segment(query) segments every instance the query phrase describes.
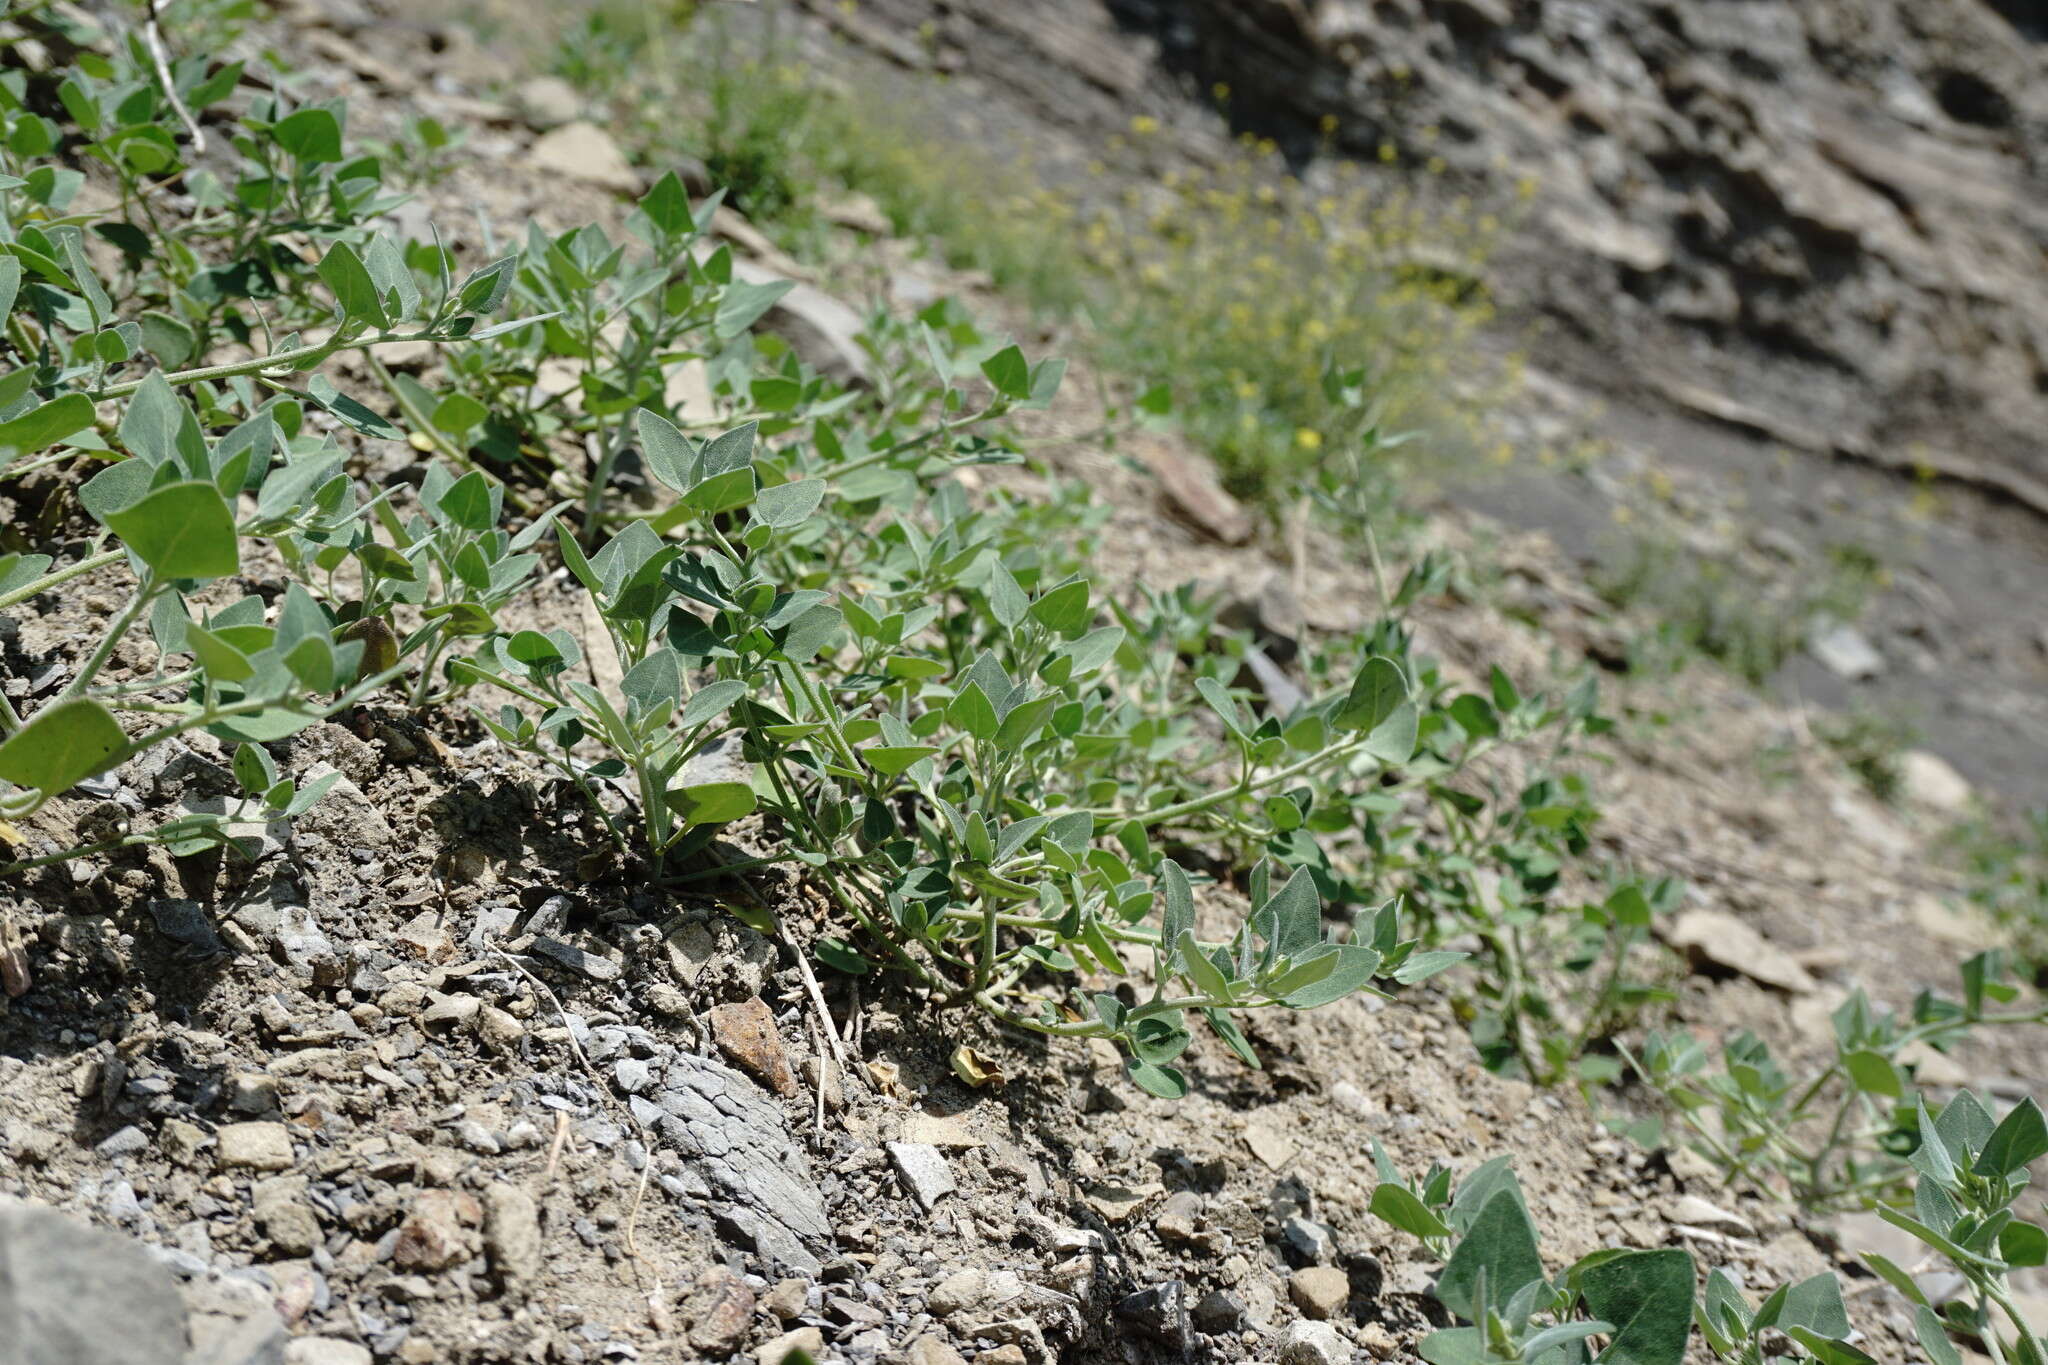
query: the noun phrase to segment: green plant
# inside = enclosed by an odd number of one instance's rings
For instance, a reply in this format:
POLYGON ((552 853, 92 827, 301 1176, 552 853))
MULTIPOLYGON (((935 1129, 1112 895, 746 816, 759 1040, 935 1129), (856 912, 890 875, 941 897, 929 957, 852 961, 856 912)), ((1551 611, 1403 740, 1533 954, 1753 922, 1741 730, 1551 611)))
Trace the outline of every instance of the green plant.
POLYGON ((1374 1153, 1379 1176, 1369 1211, 1391 1226, 1415 1236, 1443 1267, 1433 1291, 1446 1308, 1470 1324, 1433 1332, 1417 1349, 1429 1365, 1583 1365, 1588 1361, 1633 1365, 1675 1365, 1686 1359, 1694 1325, 1716 1358, 1754 1365, 1770 1360, 1811 1359, 1826 1365, 1863 1365, 1873 1359, 1846 1340, 1852 1335, 1838 1279, 1827 1272, 1775 1290, 1754 1308, 1725 1269, 1714 1268, 1696 1299, 1694 1261, 1685 1249, 1601 1249, 1582 1257, 1554 1282, 1545 1279, 1537 1230, 1507 1157, 1490 1159, 1454 1183, 1454 1171, 1437 1163, 1419 1180, 1403 1179, 1375 1142, 1374 1153))
POLYGON ((1637 1076, 1662 1098, 1689 1131, 1688 1145, 1721 1169, 1726 1179, 1740 1179, 1770 1197, 1815 1210, 1850 1206, 1902 1190, 1914 1145, 1924 1135, 1915 1122, 1911 1083, 1915 1049, 1952 1047, 1980 1026, 2033 1026, 2048 1021, 2048 1004, 2000 1012, 1989 1007, 2018 999, 2018 989, 2004 981, 2003 954, 1994 951, 1976 955, 1962 965, 1960 1000, 1921 992, 1906 1017, 1874 1004, 1859 989, 1834 1012, 1835 1056, 1811 1076, 1789 1076, 1762 1041, 1745 1030, 1724 1043, 1721 1069, 1711 1069, 1707 1052, 1691 1034, 1650 1032, 1637 1055, 1624 1052, 1637 1076))
POLYGON ((1953 843, 1960 848, 1967 878, 1967 898, 2009 936, 2011 949, 2036 975, 2048 960, 2048 810, 2038 810, 2021 817, 2011 831, 1976 822, 1956 832, 1953 843))
POLYGON ((1960 1365, 1960 1355, 1947 1340, 1948 1331, 1980 1341, 1996 1362, 2041 1365, 2048 1360, 2040 1336, 2014 1303, 2009 1280, 2011 1270, 2048 1264, 2048 1229, 2019 1217, 2014 1206, 2029 1184, 2026 1166, 2048 1153, 2048 1121, 2030 1097, 1996 1120, 1982 1100, 1965 1090, 1932 1115, 1921 1098, 1916 1109, 1919 1142, 1910 1159, 1917 1176, 1910 1209, 1877 1203, 1877 1214, 1946 1258, 1964 1280, 1969 1293, 1950 1300, 1937 1312, 1910 1274, 1878 1254, 1865 1252, 1862 1258, 1915 1305, 1918 1336, 1936 1365, 1960 1365), (2002 1312, 2008 1328, 2001 1329, 1991 1310, 2002 1312))
POLYGON ((1374 1153, 1380 1179, 1369 1207, 1385 1223, 1416 1236, 1443 1265, 1433 1291, 1444 1307, 1468 1324, 1438 1330, 1419 1343, 1418 1354, 1432 1365, 1581 1365, 1590 1360, 1648 1365, 1679 1365, 1686 1355, 1694 1307, 1694 1263, 1684 1249, 1605 1249, 1582 1257, 1555 1281, 1546 1279, 1537 1230, 1506 1156, 1483 1163, 1453 1186, 1453 1171, 1438 1164, 1419 1182, 1402 1179, 1375 1142, 1374 1153))

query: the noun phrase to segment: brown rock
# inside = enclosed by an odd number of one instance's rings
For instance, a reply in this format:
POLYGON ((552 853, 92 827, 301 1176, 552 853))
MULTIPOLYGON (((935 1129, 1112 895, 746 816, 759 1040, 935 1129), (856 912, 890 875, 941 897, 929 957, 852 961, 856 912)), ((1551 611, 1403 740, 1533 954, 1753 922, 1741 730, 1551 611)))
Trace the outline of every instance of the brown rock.
POLYGON ((754 1356, 758 1365, 783 1365, 793 1353, 800 1351, 814 1361, 824 1353, 824 1339, 820 1328, 807 1326, 789 1332, 758 1349, 754 1356))
POLYGON ((1305 1315, 1313 1319, 1330 1319, 1341 1314, 1350 1297, 1349 1281, 1345 1271, 1333 1266, 1311 1266, 1294 1272, 1289 1283, 1290 1298, 1305 1315))
POLYGON ((242 1169, 266 1171, 281 1171, 289 1168, 295 1159, 289 1130, 283 1123, 253 1121, 223 1125, 217 1132, 216 1161, 222 1170, 242 1169))
POLYGON ((393 1263, 404 1269, 432 1271, 444 1269, 468 1257, 473 1251, 473 1240, 467 1230, 481 1222, 482 1208, 475 1199, 467 1194, 444 1190, 428 1190, 419 1194, 401 1227, 392 1254, 393 1263))
POLYGON ((708 1012, 714 1040, 730 1060, 783 1097, 794 1096, 797 1091, 795 1080, 785 1056, 772 1013, 758 996, 739 1003, 716 1006, 708 1012))
POLYGON ((640 178, 610 135, 592 123, 580 120, 561 125, 537 139, 528 154, 529 164, 543 173, 589 183, 624 194, 637 194, 640 190, 640 178))
POLYGON ((1140 459, 1154 475, 1167 511, 1197 531, 1225 545, 1241 545, 1250 539, 1256 526, 1249 512, 1221 486, 1209 461, 1160 441, 1147 440, 1135 446, 1140 459))
POLYGON ((1667 943, 1687 956, 1696 968, 1711 966, 1745 975, 1763 984, 1797 995, 1814 990, 1815 979, 1788 953, 1767 941, 1753 926, 1731 914, 1712 910, 1690 910, 1679 916, 1666 932, 1667 943))
POLYGON ((742 1279, 723 1266, 712 1266, 698 1279, 684 1303, 683 1313, 692 1322, 688 1334, 689 1343, 699 1351, 718 1358, 730 1356, 738 1349, 750 1332, 756 1305, 755 1295, 742 1279))
POLYGON ((938 1335, 927 1334, 914 1341, 905 1353, 907 1365, 964 1365, 963 1359, 950 1343, 938 1335))
POLYGON ((802 1315, 808 1303, 808 1282, 800 1278, 790 1277, 780 1281, 762 1298, 762 1306, 779 1321, 787 1322, 802 1315))

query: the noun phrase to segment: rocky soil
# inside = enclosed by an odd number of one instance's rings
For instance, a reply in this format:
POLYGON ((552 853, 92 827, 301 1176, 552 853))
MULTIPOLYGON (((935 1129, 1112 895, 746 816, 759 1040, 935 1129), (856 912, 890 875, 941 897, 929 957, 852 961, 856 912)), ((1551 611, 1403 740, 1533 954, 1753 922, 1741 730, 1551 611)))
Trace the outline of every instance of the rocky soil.
MULTIPOLYGON (((1683 1245, 1756 1287, 1839 1265, 1860 1287, 1853 1309, 1872 1355, 1908 1359, 1903 1304, 1852 1261, 1879 1234, 1867 1222, 1813 1223, 1603 1132, 1576 1094, 1539 1092, 1483 1071, 1448 999, 1428 991, 1250 1024, 1267 1069, 1251 1073, 1204 1039, 1190 1056, 1194 1093, 1172 1105, 1123 1085, 1111 1057, 998 1033, 971 1016, 932 1017, 914 999, 828 976, 821 1016, 798 963, 819 908, 797 885, 762 882, 788 940, 754 934, 712 899, 658 895, 615 874, 576 797, 454 715, 373 706, 292 739, 287 766, 331 765, 342 782, 253 868, 150 852, 43 874, 0 891, 0 949, 17 948, 26 989, 0 1000, 0 1343, 37 1342, 30 1360, 212 1364, 781 1360, 792 1346, 849 1365, 1404 1359, 1440 1314, 1414 1244, 1366 1215, 1376 1139, 1404 1170, 1513 1152, 1554 1269, 1598 1245, 1683 1245), (1000 1088, 969 1089, 948 1063, 964 1041, 1004 1074, 1000 1088)), ((1804 737, 1801 717, 1697 671, 1665 684, 1621 684, 1624 725, 1587 761, 1605 806, 1600 855, 1686 876, 1696 948, 1673 1020, 1711 1036, 1748 1026, 1797 1051, 1827 1047, 1826 1012, 1856 985, 1894 1006, 1948 979, 1987 932, 1951 911, 1929 847, 1952 811, 1878 806, 1804 737), (1768 749, 1789 755, 1774 777, 1756 761, 1768 749)), ((311 96, 346 95, 359 134, 423 111, 473 131, 464 165, 421 206, 447 234, 533 214, 552 225, 612 212, 639 173, 550 86, 519 83, 467 30, 351 4, 295 10, 259 38, 296 54, 311 96)), ((1371 597, 1357 563, 1218 543, 1184 490, 1076 438, 1096 424, 1077 399, 1043 419, 1049 471, 1090 480, 1115 507, 1104 581, 1229 583, 1281 635, 1357 626, 1371 597)), ((1475 679, 1494 661, 1525 678, 1614 653, 1619 626, 1552 544, 1449 509, 1431 533, 1447 549, 1485 548, 1502 577, 1487 599, 1427 605, 1418 623, 1432 651, 1475 679)), ((185 750, 101 779, 24 830, 38 852, 117 819, 153 819, 227 789, 218 746, 196 736, 185 750)), ((89 579, 12 622, 4 669, 11 692, 59 687, 98 595, 89 579)), ((1923 1082, 2038 1093, 2047 1064, 2034 1038, 1927 1061, 1923 1082)), ((899 244, 845 238, 843 251, 900 299, 939 287, 998 317, 1007 306, 899 244)), ((1083 26, 1069 58, 1099 84, 1124 68, 1083 26)), ((1043 54, 1016 10, 956 10, 1043 54)), ((1484 36, 1494 5, 1471 0, 1430 20, 1484 36)), ((574 597, 557 584, 533 610, 575 629, 574 597)))

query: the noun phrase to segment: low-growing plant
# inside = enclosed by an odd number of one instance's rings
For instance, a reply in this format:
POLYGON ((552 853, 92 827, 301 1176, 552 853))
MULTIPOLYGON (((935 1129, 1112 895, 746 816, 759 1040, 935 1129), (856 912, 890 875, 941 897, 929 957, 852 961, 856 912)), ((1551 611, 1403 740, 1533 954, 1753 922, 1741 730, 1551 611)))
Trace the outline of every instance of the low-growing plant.
MULTIPOLYGON (((1507 1157, 1490 1159, 1458 1180, 1451 1169, 1436 1163, 1420 1180, 1404 1179, 1374 1143, 1379 1176, 1369 1210, 1388 1225, 1415 1236, 1442 1266, 1433 1293, 1464 1325, 1436 1331, 1421 1342, 1417 1352, 1432 1365, 1583 1365, 1590 1361, 1632 1365, 1676 1365, 1687 1358, 1695 1327, 1716 1359, 1753 1365, 1767 1361, 1812 1360, 1825 1365, 1874 1365, 1873 1358, 1856 1346, 1838 1277, 1828 1272, 1776 1288, 1754 1305, 1733 1276, 1716 1266, 1697 1294, 1694 1258, 1684 1248, 1600 1249, 1582 1257, 1554 1281, 1546 1279, 1537 1230, 1507 1157)), ((1929 1352, 1940 1365, 1955 1361, 1954 1351, 1937 1325, 1929 1352)))
POLYGON ((2037 981, 2048 958, 2048 808, 2021 816, 2010 829, 1976 821, 1957 831, 1951 842, 1960 850, 1964 866, 1966 898, 2007 936, 2010 949, 2037 981))
POLYGON ((2025 1099, 1998 1121, 1984 1102, 1966 1089, 1933 1114, 1922 1097, 1915 1108, 1919 1143, 1909 1159, 1917 1175, 1910 1209, 1877 1203, 1876 1213, 1946 1259, 1961 1276, 1968 1291, 1936 1306, 1907 1271, 1877 1253, 1863 1252, 1861 1258, 1915 1305, 1917 1336, 1936 1365, 1960 1365, 1961 1357, 1947 1338, 1949 1333, 1979 1341, 1998 1364, 2041 1365, 2048 1360, 2039 1331, 2027 1320, 2012 1296, 2011 1271, 2048 1264, 2048 1230, 2015 1212, 2020 1195, 2030 1187, 2027 1166, 2048 1153, 2048 1122, 2033 1098, 2025 1099))
POLYGON ((1714 1068, 1705 1048, 1690 1033, 1649 1033, 1637 1054, 1624 1051, 1637 1077, 1660 1097, 1686 1130, 1686 1144, 1722 1171, 1772 1198, 1810 1209, 1843 1208, 1900 1193, 1913 1168, 1909 1158, 1924 1134, 1917 1123, 1912 1084, 1916 1049, 1951 1048, 1978 1028, 2037 1025, 2048 1021, 2048 1004, 2008 1010, 1992 1008, 2019 999, 2019 989, 2005 981, 2003 953, 1992 951, 1975 955, 1962 965, 1960 999, 1920 992, 1906 1016, 1875 1004, 1859 989, 1834 1011, 1835 1053, 1829 1064, 1810 1075, 1790 1076, 1762 1041, 1745 1029, 1724 1042, 1720 1068, 1714 1068))

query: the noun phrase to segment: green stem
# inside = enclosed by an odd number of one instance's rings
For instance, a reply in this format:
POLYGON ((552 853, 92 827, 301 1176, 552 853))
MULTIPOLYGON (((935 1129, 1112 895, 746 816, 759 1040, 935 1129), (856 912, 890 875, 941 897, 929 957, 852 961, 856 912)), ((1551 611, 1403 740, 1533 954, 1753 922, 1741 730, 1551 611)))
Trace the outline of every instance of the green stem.
MULTIPOLYGON (((165 382, 174 385, 190 384, 284 368, 299 370, 337 353, 393 342, 417 342, 444 343, 449 340, 430 331, 408 334, 380 331, 376 333, 352 338, 337 337, 321 342, 246 360, 171 372, 158 372, 165 382)), ((148 381, 144 378, 93 390, 88 396, 96 402, 133 393, 148 381)))
POLYGON ((72 579, 122 560, 127 556, 124 550, 114 549, 95 554, 66 567, 47 574, 22 587, 0 597, 0 610, 11 608, 72 579))

